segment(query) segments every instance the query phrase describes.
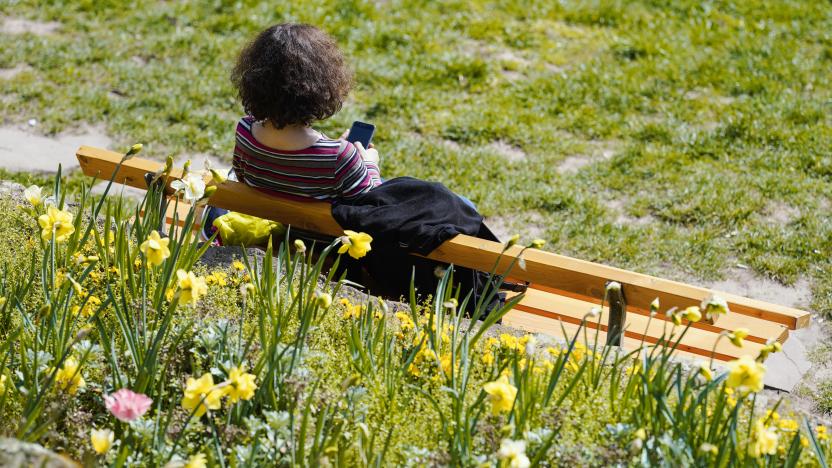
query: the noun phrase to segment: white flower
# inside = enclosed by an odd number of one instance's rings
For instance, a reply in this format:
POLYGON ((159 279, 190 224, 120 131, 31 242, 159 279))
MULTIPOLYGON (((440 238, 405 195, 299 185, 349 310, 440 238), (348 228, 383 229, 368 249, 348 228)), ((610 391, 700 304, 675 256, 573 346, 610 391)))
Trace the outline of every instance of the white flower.
POLYGON ((25 197, 33 207, 39 206, 43 201, 42 192, 42 188, 36 185, 32 185, 25 189, 23 193, 25 197))
POLYGON ((200 175, 196 174, 188 174, 183 179, 172 181, 171 186, 176 192, 184 191, 184 198, 189 201, 193 202, 202 198, 206 188, 206 184, 200 175))
POLYGON ((507 462, 509 467, 514 468, 526 468, 530 466, 530 461, 525 453, 526 446, 526 442, 522 440, 516 441, 509 439, 503 439, 498 452, 498 458, 507 462))

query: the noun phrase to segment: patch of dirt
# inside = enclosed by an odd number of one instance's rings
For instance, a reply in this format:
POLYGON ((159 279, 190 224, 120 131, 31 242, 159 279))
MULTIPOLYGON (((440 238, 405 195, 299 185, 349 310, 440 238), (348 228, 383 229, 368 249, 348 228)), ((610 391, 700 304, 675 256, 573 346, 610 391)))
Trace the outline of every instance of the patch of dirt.
POLYGON ((520 148, 510 144, 502 140, 498 140, 488 144, 488 149, 496 153, 511 162, 519 162, 527 159, 527 154, 520 148))
POLYGON ((515 234, 520 234, 520 243, 525 244, 539 238, 546 239, 546 230, 545 219, 540 213, 532 211, 515 214, 497 216, 493 216, 486 219, 485 223, 500 240, 505 241, 515 234))
POLYGON ((783 225, 787 225, 796 219, 800 216, 800 210, 797 208, 780 201, 771 201, 766 206, 762 213, 764 220, 768 223, 783 225))
POLYGON ((588 165, 601 161, 609 160, 620 150, 622 143, 618 141, 610 140, 612 141, 598 141, 590 142, 589 147, 589 151, 586 153, 567 156, 556 168, 556 171, 561 174, 573 173, 588 165))
POLYGON ((61 23, 57 22, 44 22, 24 19, 22 18, 15 18, 5 17, 0 24, 0 32, 8 34, 22 34, 29 33, 40 36, 52 34, 61 27, 61 23))
POLYGON ((785 306, 808 310, 812 300, 811 285, 807 278, 800 277, 793 286, 787 286, 768 278, 757 276, 750 269, 732 268, 726 275, 726 279, 712 282, 706 282, 704 286, 713 289, 785 306))
POLYGON ((8 125, 0 127, 0 167, 14 172, 21 171, 47 173, 56 172, 60 163, 64 170, 78 166, 75 152, 79 146, 84 145, 106 148, 111 148, 112 142, 102 126, 85 125, 77 129, 65 132, 55 136, 47 136, 36 133, 33 127, 37 127, 37 119, 30 119, 30 126, 22 126, 8 125))
POLYGON ((28 64, 20 64, 10 68, 0 68, 0 79, 4 80, 8 80, 13 78, 22 73, 28 71, 32 69, 28 64))
POLYGON ((729 105, 736 101, 736 97, 720 95, 711 90, 704 88, 698 88, 686 92, 683 97, 688 100, 702 100, 720 105, 729 105))
POLYGON ((617 195, 616 198, 608 198, 603 203, 612 213, 615 217, 615 223, 619 225, 636 225, 640 226, 649 224, 657 220, 649 214, 641 217, 635 217, 628 215, 626 209, 629 202, 626 198, 622 198, 621 195, 617 195))

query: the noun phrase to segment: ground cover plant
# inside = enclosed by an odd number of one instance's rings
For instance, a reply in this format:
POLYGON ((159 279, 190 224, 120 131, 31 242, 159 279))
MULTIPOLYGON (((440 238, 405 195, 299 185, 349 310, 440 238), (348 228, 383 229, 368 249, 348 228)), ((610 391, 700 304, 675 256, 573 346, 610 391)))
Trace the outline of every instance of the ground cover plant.
MULTIPOLYGON (((298 241, 268 248, 262 258, 245 256, 231 265, 207 270, 196 263, 209 246, 190 235, 194 208, 180 227, 158 233, 161 185, 156 183, 138 208, 127 208, 119 199, 90 197, 84 189, 76 200, 68 200, 59 174, 51 187, 30 186, 23 206, 0 206, 18 236, 4 249, 18 249, 0 280, 0 415, 3 434, 43 444, 88 464, 122 466, 411 465, 520 466, 569 464, 592 465, 627 464, 769 466, 823 465, 832 447, 825 428, 806 417, 780 415, 779 404, 758 405, 767 355, 780 350, 773 342, 758 356, 745 356, 716 373, 708 361, 686 365, 669 357, 692 323, 710 314, 730 313, 719 300, 688 309, 663 311, 656 301, 652 311, 672 316, 661 342, 624 353, 602 347, 583 330, 567 342, 538 346, 536 337, 489 331, 520 297, 484 316, 485 295, 477 305, 454 289, 452 269, 441 274, 433 298, 420 301, 411 295, 409 307, 396 307, 360 292, 342 294, 343 280, 334 276, 341 254, 360 259, 372 245, 368 236, 348 231, 313 257, 313 247, 298 241), (329 256, 335 260, 332 268, 324 267, 329 256)), ((195 204, 212 191, 197 182, 203 175, 192 173, 176 186, 181 200, 195 204)), ((737 330, 721 337, 743 347, 743 331, 737 330)), ((592 309, 584 320, 601 320, 600 309, 592 309)), ((142 148, 136 144, 124 155, 127 159, 142 148)), ((164 170, 155 179, 166 181, 164 170)))
POLYGON ((827 215, 832 197, 829 106, 832 59, 832 4, 808 0, 768 1, 516 1, 373 2, 369 1, 255 2, 209 1, 163 2, 14 1, 0 3, 0 15, 59 22, 58 30, 47 35, 0 33, 0 68, 28 64, 30 68, 5 82, 0 115, 12 123, 35 117, 48 133, 86 122, 101 123, 124 145, 128 139, 151 142, 146 151, 160 158, 170 153, 206 153, 228 158, 233 144, 233 125, 241 113, 227 77, 236 51, 257 31, 276 21, 304 21, 319 25, 335 36, 354 64, 357 87, 349 103, 324 130, 336 136, 356 118, 376 123, 385 176, 409 175, 441 181, 475 201, 482 212, 501 225, 531 227, 555 251, 669 277, 718 277, 738 263, 789 285, 801 277, 813 282, 815 311, 830 311, 830 224, 827 215))

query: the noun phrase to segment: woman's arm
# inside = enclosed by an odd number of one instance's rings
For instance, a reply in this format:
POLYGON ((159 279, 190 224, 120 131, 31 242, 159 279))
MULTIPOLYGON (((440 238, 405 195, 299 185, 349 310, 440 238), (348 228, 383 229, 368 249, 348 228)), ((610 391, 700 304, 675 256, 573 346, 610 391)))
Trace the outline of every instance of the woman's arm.
POLYGON ((344 141, 339 152, 338 165, 336 169, 336 191, 339 197, 350 198, 364 193, 381 184, 380 170, 377 162, 378 156, 374 149, 376 161, 364 158, 358 148, 348 141, 344 141))

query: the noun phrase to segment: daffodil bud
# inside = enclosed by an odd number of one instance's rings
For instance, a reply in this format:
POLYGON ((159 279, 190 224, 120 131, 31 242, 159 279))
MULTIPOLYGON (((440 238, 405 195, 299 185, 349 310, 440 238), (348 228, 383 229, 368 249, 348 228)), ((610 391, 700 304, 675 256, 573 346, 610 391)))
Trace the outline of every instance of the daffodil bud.
POLYGON ((324 293, 316 292, 316 302, 321 308, 326 309, 330 307, 332 303, 332 296, 328 293, 324 293))
POLYGON ((210 170, 212 177, 212 181, 217 184, 221 184, 226 181, 226 177, 224 176, 219 172, 215 169, 210 169, 210 170))
POLYGON ((695 323, 701 320, 702 316, 701 312, 698 306, 690 306, 684 310, 683 314, 685 319, 692 323, 695 323))
POLYGON ((203 198, 209 198, 218 190, 217 186, 212 185, 205 188, 203 198))
POLYGON ((143 148, 143 146, 140 142, 136 144, 132 145, 128 150, 125 156, 132 156, 139 153, 143 148))
POLYGON ((165 162, 165 165, 162 172, 164 173, 168 173, 172 170, 174 160, 172 155, 168 155, 165 162))
POLYGON ((546 242, 542 239, 534 239, 531 243, 531 247, 538 249, 542 249, 546 242))
POLYGON ((296 252, 301 254, 307 251, 306 246, 302 239, 297 239, 294 241, 294 245, 296 252))
POLYGON ((182 176, 183 178, 189 173, 191 164, 191 160, 189 159, 184 163, 183 167, 183 171, 182 176))
POLYGON ((509 248, 513 246, 518 242, 520 238, 520 234, 515 234, 510 238, 506 244, 506 247, 509 248))
POLYGON ((655 314, 659 309, 660 305, 659 298, 657 297, 651 302, 650 307, 650 312, 651 314, 655 314))

